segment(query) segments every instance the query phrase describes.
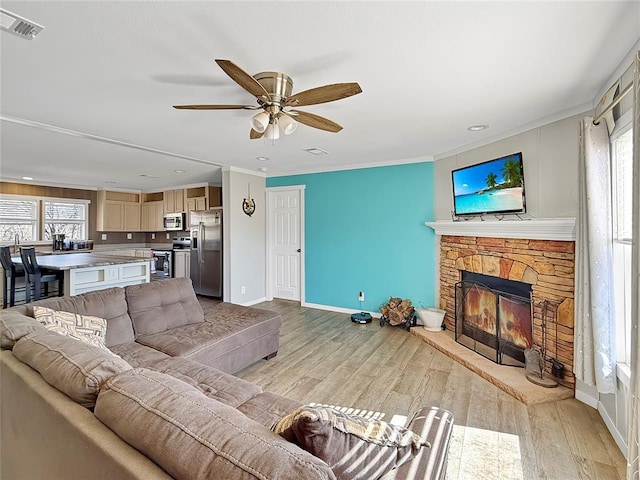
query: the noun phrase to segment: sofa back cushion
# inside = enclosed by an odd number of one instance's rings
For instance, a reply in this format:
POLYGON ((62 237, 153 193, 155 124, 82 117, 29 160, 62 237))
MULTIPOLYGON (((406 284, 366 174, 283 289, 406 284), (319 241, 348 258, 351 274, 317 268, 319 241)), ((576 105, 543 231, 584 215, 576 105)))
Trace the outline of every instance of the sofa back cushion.
POLYGON ((64 336, 54 332, 44 331, 38 331, 27 335, 19 339, 13 347, 13 354, 18 359, 40 373, 45 381, 78 403, 89 408, 93 407, 101 387, 112 375, 132 369, 130 365, 120 358, 107 351, 80 341, 68 336, 64 336))
POLYGON ((33 302, 27 306, 27 314, 34 317, 32 306, 36 305, 46 307, 53 310, 97 317, 106 319, 107 327, 105 344, 108 347, 134 341, 134 333, 130 317, 128 312, 124 289, 117 287, 90 292, 70 297, 56 297, 33 302))
POLYGON ((186 278, 176 278, 161 281, 125 287, 126 299, 136 336, 153 334, 184 325, 203 322, 204 318, 202 307, 198 301, 190 279, 186 278))
POLYGON ((43 325, 27 314, 27 306, 18 306, 7 310, 3 310, 0 316, 0 346, 3 350, 8 349, 12 349, 16 342, 21 338, 31 333, 38 331, 42 332, 47 330, 43 325))
POLYGON ((336 479, 331 470, 324 462, 271 432, 265 427, 251 420, 235 409, 206 396, 191 386, 171 376, 145 369, 135 369, 110 378, 100 391, 95 410, 95 416, 125 441, 148 457, 175 479, 216 478, 300 480, 336 479))

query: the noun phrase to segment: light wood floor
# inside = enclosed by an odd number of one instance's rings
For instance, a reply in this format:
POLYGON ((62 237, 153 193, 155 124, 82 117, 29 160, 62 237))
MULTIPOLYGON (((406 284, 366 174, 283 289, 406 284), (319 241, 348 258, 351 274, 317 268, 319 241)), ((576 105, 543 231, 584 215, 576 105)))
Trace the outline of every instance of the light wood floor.
POLYGON ((558 480, 585 479, 612 480, 625 478, 625 461, 597 411, 573 399, 528 407, 402 329, 386 326, 381 328, 376 321, 366 325, 352 324, 348 315, 301 307, 298 303, 275 300, 255 306, 280 312, 283 318, 279 353, 274 359, 257 363, 241 371, 238 376, 258 384, 265 389, 307 403, 311 402, 352 407, 384 413, 387 421, 395 415, 409 416, 421 406, 439 405, 455 414, 455 426, 449 453, 448 480, 483 479, 516 480, 543 479, 558 480))

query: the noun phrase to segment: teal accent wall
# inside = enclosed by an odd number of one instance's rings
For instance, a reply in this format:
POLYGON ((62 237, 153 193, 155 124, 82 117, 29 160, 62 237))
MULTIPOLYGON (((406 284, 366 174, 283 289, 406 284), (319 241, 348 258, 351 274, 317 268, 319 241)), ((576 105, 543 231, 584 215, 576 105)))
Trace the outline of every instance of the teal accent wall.
POLYGON ((434 221, 433 161, 401 165, 267 178, 267 187, 305 185, 305 236, 306 302, 359 310, 358 292, 363 291, 366 295, 361 309, 375 311, 392 296, 410 298, 415 305, 434 306, 435 283, 435 236, 433 230, 424 225, 424 221, 434 221))

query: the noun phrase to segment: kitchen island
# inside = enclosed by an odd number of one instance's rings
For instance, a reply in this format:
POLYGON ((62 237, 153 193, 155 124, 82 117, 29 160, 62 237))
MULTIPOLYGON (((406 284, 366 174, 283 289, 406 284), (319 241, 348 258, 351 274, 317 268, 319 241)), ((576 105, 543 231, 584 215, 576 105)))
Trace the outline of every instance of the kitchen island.
MULTIPOLYGON (((102 255, 98 253, 72 253, 64 255, 37 255, 36 260, 41 268, 64 272, 64 294, 71 296, 86 292, 114 287, 121 287, 135 284, 148 283, 150 279, 151 259, 147 259, 124 256, 102 255)), ((18 264, 22 261, 19 256, 14 256, 13 261, 18 264)))

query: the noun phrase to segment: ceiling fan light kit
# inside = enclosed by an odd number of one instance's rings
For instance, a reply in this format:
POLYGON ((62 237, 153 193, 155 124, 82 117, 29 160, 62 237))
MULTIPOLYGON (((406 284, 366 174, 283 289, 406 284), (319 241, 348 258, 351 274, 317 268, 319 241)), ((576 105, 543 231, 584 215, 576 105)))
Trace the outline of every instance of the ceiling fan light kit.
POLYGON ((276 123, 269 123, 264 133, 265 138, 269 140, 277 140, 279 137, 279 129, 276 123))
POLYGON ((252 76, 230 61, 217 59, 216 62, 228 76, 244 89, 256 97, 258 106, 248 105, 173 105, 177 109, 209 110, 242 109, 254 110, 262 108, 264 110, 253 116, 250 121, 251 128, 249 138, 254 139, 265 137, 270 140, 278 139, 280 128, 286 136, 296 131, 299 122, 314 128, 336 133, 342 130, 342 126, 330 120, 314 114, 291 108, 331 102, 361 93, 362 91, 358 83, 340 83, 321 86, 292 95, 293 81, 288 75, 278 72, 261 72, 252 76))
POLYGON ((250 123, 252 128, 259 133, 263 133, 266 129, 269 124, 270 120, 268 112, 263 111, 253 116, 250 123))
POLYGON ((298 123, 290 116, 286 114, 282 114, 278 120, 278 125, 285 135, 289 135, 295 131, 298 127, 298 123))

